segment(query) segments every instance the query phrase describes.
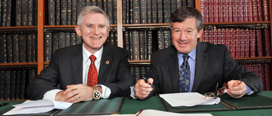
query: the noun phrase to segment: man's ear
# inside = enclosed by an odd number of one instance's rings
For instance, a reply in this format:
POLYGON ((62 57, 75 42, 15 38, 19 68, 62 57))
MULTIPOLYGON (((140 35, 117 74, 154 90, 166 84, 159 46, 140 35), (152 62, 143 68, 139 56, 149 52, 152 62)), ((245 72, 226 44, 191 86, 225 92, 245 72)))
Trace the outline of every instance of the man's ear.
POLYGON ((82 34, 81 33, 80 26, 76 25, 75 28, 75 30, 78 36, 80 37, 82 34))
POLYGON ((200 29, 197 35, 197 38, 200 38, 202 36, 204 29, 202 29, 204 28, 200 29))

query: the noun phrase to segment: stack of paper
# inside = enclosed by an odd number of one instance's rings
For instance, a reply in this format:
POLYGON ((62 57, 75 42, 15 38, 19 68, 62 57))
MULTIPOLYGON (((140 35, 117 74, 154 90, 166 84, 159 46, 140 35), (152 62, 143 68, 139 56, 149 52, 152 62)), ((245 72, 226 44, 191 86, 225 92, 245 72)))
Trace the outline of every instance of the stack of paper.
POLYGON ((34 101, 28 100, 21 104, 14 105, 12 106, 16 107, 11 110, 5 113, 4 115, 8 115, 23 114, 29 114, 38 113, 42 113, 50 111, 54 109, 66 109, 70 107, 73 103, 66 102, 54 101, 55 102, 48 100, 38 100, 34 101))
POLYGON ((195 92, 190 92, 188 93, 179 93, 163 94, 159 94, 159 96, 165 100, 167 102, 173 107, 185 106, 190 107, 197 105, 209 105, 218 104, 220 102, 220 98, 219 97, 215 98, 211 97, 206 97, 199 93, 195 92))

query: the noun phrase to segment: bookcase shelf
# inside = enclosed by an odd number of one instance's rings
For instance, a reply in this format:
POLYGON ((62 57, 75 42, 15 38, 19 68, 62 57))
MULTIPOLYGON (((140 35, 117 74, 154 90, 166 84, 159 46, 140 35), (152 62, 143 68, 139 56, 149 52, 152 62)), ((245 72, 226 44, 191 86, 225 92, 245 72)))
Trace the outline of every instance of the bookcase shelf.
POLYGON ((0 63, 0 66, 37 66, 37 63, 31 62, 33 63, 0 63))

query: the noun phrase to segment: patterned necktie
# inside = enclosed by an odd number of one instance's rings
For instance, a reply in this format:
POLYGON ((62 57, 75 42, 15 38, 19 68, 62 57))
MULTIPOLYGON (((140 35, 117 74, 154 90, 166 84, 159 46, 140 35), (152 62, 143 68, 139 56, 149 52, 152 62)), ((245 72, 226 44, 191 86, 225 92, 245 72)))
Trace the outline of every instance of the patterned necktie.
POLYGON ((188 61, 189 55, 183 55, 183 62, 180 68, 179 73, 179 78, 180 92, 189 92, 190 86, 190 67, 188 61))
POLYGON ((97 58, 93 55, 92 54, 89 58, 91 59, 91 64, 90 64, 88 73, 87 86, 91 86, 92 87, 96 85, 97 85, 98 77, 98 73, 96 67, 94 63, 96 59, 97 58))

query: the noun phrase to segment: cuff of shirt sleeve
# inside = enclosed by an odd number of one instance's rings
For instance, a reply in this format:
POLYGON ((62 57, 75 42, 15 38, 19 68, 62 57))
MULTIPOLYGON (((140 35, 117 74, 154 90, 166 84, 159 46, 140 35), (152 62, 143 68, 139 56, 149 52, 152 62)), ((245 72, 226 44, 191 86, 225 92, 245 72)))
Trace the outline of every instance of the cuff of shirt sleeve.
POLYGON ((252 90, 249 86, 246 85, 247 90, 245 94, 247 95, 251 95, 255 92, 253 91, 252 90))
POLYGON ((58 92, 63 91, 59 89, 54 89, 49 91, 48 91, 44 94, 43 99, 46 99, 51 101, 55 101, 55 97, 58 92))
POLYGON ((106 86, 98 84, 97 86, 101 86, 102 87, 102 91, 101 98, 109 98, 109 97, 111 93, 110 87, 109 89, 107 86, 106 86))
POLYGON ((135 86, 130 86, 131 92, 130 96, 134 99, 138 99, 138 97, 136 97, 135 92, 135 86))

